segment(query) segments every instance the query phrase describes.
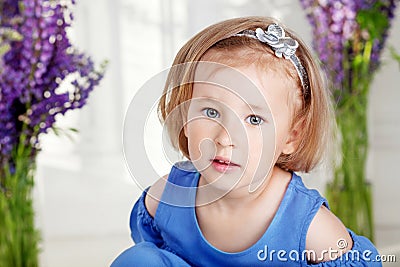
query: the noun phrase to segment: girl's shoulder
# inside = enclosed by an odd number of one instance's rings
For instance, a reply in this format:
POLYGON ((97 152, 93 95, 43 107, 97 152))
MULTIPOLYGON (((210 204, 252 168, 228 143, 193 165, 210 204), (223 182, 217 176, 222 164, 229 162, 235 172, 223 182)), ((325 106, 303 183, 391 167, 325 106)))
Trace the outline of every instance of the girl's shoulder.
MULTIPOLYGON (((300 226, 300 245, 302 250, 313 251, 318 255, 323 255, 322 251, 334 246, 338 240, 342 238, 350 244, 351 244, 351 239, 346 229, 340 221, 329 210, 326 199, 322 197, 318 190, 306 187, 301 177, 295 173, 292 173, 292 177, 287 190, 287 198, 286 203, 282 203, 287 207, 285 210, 285 216, 282 216, 283 220, 288 220, 300 226)), ((316 260, 309 258, 307 260, 315 263, 327 259, 323 256, 322 260, 319 256, 316 260)), ((340 254, 346 252, 346 247, 340 251, 340 254)), ((299 229, 297 226, 293 226, 295 230, 299 229)))
POLYGON ((306 238, 306 250, 315 252, 315 254, 320 256, 316 258, 312 258, 310 254, 309 257, 308 261, 316 263, 334 260, 350 250, 353 246, 353 241, 349 233, 343 223, 328 209, 324 206, 321 206, 309 225, 306 238), (324 251, 335 251, 334 255, 326 253, 324 251))
POLYGON ((302 234, 304 238, 301 247, 306 250, 314 253, 307 253, 307 261, 311 263, 309 266, 343 266, 352 266, 358 263, 350 259, 346 259, 355 251, 361 254, 365 251, 372 251, 374 255, 378 253, 372 243, 364 237, 356 235, 347 228, 338 217, 329 210, 329 206, 327 200, 315 189, 309 188, 304 185, 301 177, 294 173, 289 187, 293 195, 292 203, 303 203, 302 210, 305 211, 305 217, 302 234))
POLYGON ((162 196, 163 190, 164 192, 165 187, 169 174, 167 174, 157 180, 148 190, 145 197, 145 206, 149 214, 154 218, 157 209, 162 196))
POLYGON ((145 199, 145 206, 149 214, 154 218, 160 201, 162 199, 167 183, 169 183, 173 189, 175 184, 177 189, 184 187, 191 187, 195 181, 194 176, 198 172, 190 161, 181 161, 174 164, 171 169, 169 174, 167 174, 158 179, 148 190, 145 199))

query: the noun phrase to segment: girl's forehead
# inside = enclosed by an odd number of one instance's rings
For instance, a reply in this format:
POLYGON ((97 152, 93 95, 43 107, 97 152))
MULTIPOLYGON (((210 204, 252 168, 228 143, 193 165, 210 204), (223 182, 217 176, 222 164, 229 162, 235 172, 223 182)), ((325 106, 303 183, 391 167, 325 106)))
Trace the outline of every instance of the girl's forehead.
POLYGON ((194 87, 193 95, 191 101, 191 106, 207 106, 216 108, 227 109, 234 111, 236 113, 261 113, 265 114, 270 112, 268 101, 264 99, 264 97, 259 95, 257 98, 255 93, 252 98, 244 98, 239 95, 233 90, 226 88, 221 87, 214 84, 201 83, 197 83, 194 87))
POLYGON ((274 71, 266 71, 254 64, 238 67, 232 67, 214 62, 201 62, 196 70, 195 81, 193 89, 193 97, 206 97, 223 100, 228 97, 231 98, 235 96, 237 98, 253 107, 268 107, 272 102, 287 106, 288 88, 288 84, 282 76, 274 71))
MULTIPOLYGON (((298 76, 296 70, 291 62, 283 58, 278 58, 271 49, 256 41, 256 46, 249 47, 245 46, 236 47, 232 49, 222 49, 210 48, 200 59, 209 62, 213 62, 216 64, 220 64, 241 71, 244 69, 251 68, 251 72, 258 75, 257 79, 251 79, 255 82, 259 81, 263 82, 265 74, 270 74, 272 72, 291 87, 298 87, 298 76)), ((212 71, 217 71, 218 67, 210 70, 210 75, 212 75, 212 71)), ((247 76, 252 77, 252 73, 245 73, 247 76)))

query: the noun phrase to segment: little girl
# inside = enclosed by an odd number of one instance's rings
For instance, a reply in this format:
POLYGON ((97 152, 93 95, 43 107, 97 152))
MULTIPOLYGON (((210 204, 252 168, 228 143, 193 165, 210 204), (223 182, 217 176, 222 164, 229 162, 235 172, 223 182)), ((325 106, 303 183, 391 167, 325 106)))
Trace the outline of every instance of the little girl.
POLYGON ((170 172, 144 191, 132 210, 130 222, 132 237, 136 245, 126 250, 112 263, 112 267, 131 266, 357 266, 381 266, 378 252, 369 240, 347 229, 337 217, 329 211, 328 202, 315 190, 307 189, 296 172, 309 172, 320 162, 330 140, 330 131, 334 120, 327 90, 319 68, 305 44, 291 31, 270 18, 258 17, 247 17, 224 21, 204 29, 185 44, 178 53, 169 74, 164 92, 159 103, 159 112, 173 143, 189 161, 179 162, 173 166, 170 172))

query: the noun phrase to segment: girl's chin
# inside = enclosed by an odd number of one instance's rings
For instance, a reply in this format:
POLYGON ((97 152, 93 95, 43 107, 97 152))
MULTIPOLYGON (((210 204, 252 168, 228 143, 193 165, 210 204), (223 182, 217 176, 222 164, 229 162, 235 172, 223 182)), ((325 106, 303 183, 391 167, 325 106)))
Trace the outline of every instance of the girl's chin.
POLYGON ((209 189, 209 190, 216 191, 223 191, 227 193, 235 189, 235 188, 242 187, 243 185, 243 181, 240 181, 243 179, 240 174, 231 175, 218 173, 213 170, 211 171, 207 170, 201 173, 202 179, 201 185, 202 185, 204 189, 210 188, 209 189))

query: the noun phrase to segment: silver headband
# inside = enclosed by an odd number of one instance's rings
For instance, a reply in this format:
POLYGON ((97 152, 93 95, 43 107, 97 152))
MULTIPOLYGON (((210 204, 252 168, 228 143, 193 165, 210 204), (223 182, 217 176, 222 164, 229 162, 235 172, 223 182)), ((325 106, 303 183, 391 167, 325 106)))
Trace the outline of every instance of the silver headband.
POLYGON ((284 57, 285 59, 289 59, 295 67, 301 82, 303 89, 303 95, 306 96, 309 92, 309 82, 307 73, 305 69, 301 63, 299 59, 295 54, 296 50, 299 46, 298 42, 290 37, 286 37, 283 28, 276 24, 270 24, 265 32, 262 28, 257 28, 255 31, 251 30, 245 30, 233 36, 244 36, 259 40, 259 41, 267 44, 275 51, 275 55, 280 58, 284 57))

